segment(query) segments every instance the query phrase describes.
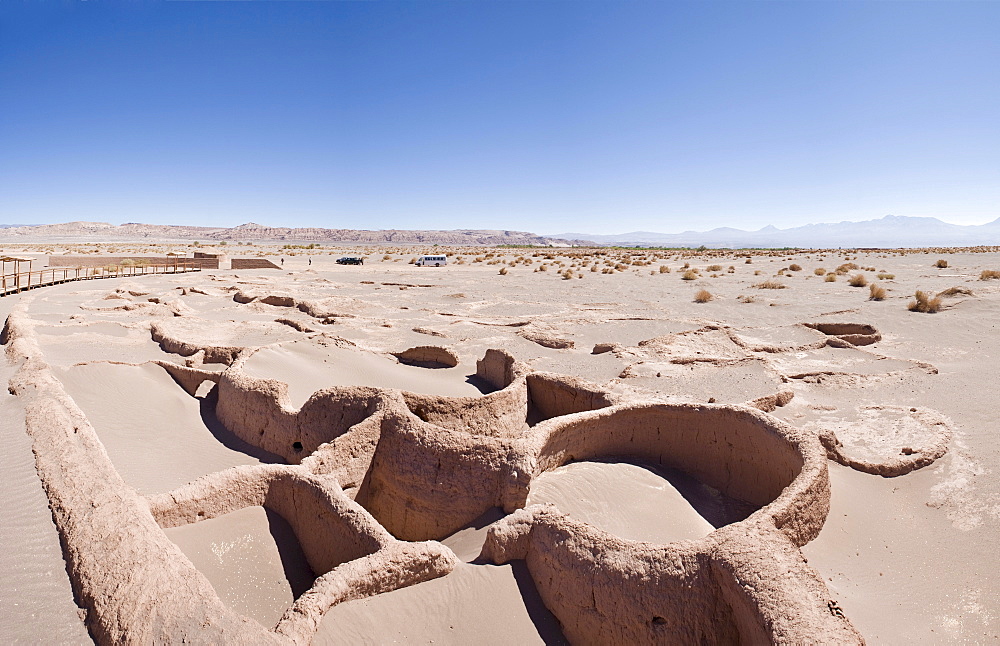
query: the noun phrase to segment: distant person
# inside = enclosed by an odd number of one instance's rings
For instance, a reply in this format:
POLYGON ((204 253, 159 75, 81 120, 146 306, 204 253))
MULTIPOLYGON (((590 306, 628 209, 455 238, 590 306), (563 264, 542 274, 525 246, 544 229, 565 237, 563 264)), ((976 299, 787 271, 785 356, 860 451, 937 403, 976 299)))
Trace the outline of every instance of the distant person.
POLYGON ((284 258, 282 257, 280 258, 282 267, 284 264, 284 258))
POLYGON ((310 258, 309 257, 308 262, 308 263, 310 267, 312 263, 312 259, 310 258))

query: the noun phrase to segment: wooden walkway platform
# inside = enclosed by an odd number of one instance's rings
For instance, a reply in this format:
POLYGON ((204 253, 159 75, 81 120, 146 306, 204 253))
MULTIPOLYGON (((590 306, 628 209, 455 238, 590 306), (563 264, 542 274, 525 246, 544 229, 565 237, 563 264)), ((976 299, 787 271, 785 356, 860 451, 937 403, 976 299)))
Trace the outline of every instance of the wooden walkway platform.
POLYGON ((18 293, 30 289, 76 281, 161 274, 175 274, 201 271, 201 268, 193 263, 185 263, 186 259, 180 258, 172 264, 123 264, 100 267, 57 267, 4 274, 0 278, 0 297, 18 293))

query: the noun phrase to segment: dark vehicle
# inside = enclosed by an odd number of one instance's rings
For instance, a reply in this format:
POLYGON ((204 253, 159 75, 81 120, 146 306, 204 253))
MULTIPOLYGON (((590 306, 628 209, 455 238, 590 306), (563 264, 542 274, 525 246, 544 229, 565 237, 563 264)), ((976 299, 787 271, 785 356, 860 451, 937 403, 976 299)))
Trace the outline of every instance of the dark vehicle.
POLYGON ((363 265, 363 258, 357 257, 342 257, 336 260, 336 264, 347 265, 363 265))

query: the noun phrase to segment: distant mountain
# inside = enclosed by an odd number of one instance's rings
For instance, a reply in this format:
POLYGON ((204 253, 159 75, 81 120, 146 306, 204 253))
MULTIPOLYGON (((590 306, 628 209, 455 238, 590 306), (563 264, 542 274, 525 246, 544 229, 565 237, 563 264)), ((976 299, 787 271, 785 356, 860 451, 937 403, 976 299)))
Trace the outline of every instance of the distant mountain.
POLYGON ((0 224, 0 229, 15 228, 34 226, 36 225, 18 224, 0 224))
POLYGON ((564 233, 550 237, 573 240, 589 240, 606 245, 624 245, 690 247, 704 246, 717 248, 722 247, 804 247, 808 248, 865 247, 881 248, 954 246, 1000 245, 1000 218, 984 225, 954 225, 929 217, 889 216, 876 220, 805 225, 786 229, 767 226, 753 232, 726 227, 703 232, 688 231, 674 234, 646 232, 636 232, 613 235, 599 235, 580 233, 564 233))
POLYGON ((36 240, 82 242, 109 241, 161 241, 184 240, 217 241, 326 242, 388 244, 503 245, 568 245, 570 241, 547 238, 528 232, 505 230, 380 230, 376 231, 345 229, 270 227, 255 223, 246 223, 233 228, 187 226, 128 223, 120 225, 98 222, 68 222, 70 223, 5 227, 0 233, 0 241, 12 242, 36 240))

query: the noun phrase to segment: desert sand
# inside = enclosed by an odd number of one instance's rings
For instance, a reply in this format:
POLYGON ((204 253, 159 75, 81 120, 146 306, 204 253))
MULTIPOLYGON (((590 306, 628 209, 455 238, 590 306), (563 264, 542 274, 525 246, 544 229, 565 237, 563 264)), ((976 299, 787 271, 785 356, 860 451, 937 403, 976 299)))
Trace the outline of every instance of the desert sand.
MULTIPOLYGON (((0 374, 11 386, 0 397, 8 508, 0 524, 0 633, 7 641, 97 643, 193 640, 314 643, 675 643, 706 642, 988 643, 1000 636, 1000 582, 994 545, 1000 538, 994 374, 1000 345, 1000 281, 981 272, 1000 269, 998 250, 756 252, 455 248, 446 268, 418 268, 408 262, 424 249, 366 248, 364 266, 336 266, 334 258, 359 249, 283 249, 258 245, 226 253, 286 259, 282 270, 218 270, 61 284, 0 298, 6 356, 0 374), (917 289, 940 298, 933 314, 908 309, 917 289)), ((91 251, 70 245, 24 243, 6 251, 20 255, 91 251)), ((101 253, 160 255, 180 245, 119 246, 101 253)))

